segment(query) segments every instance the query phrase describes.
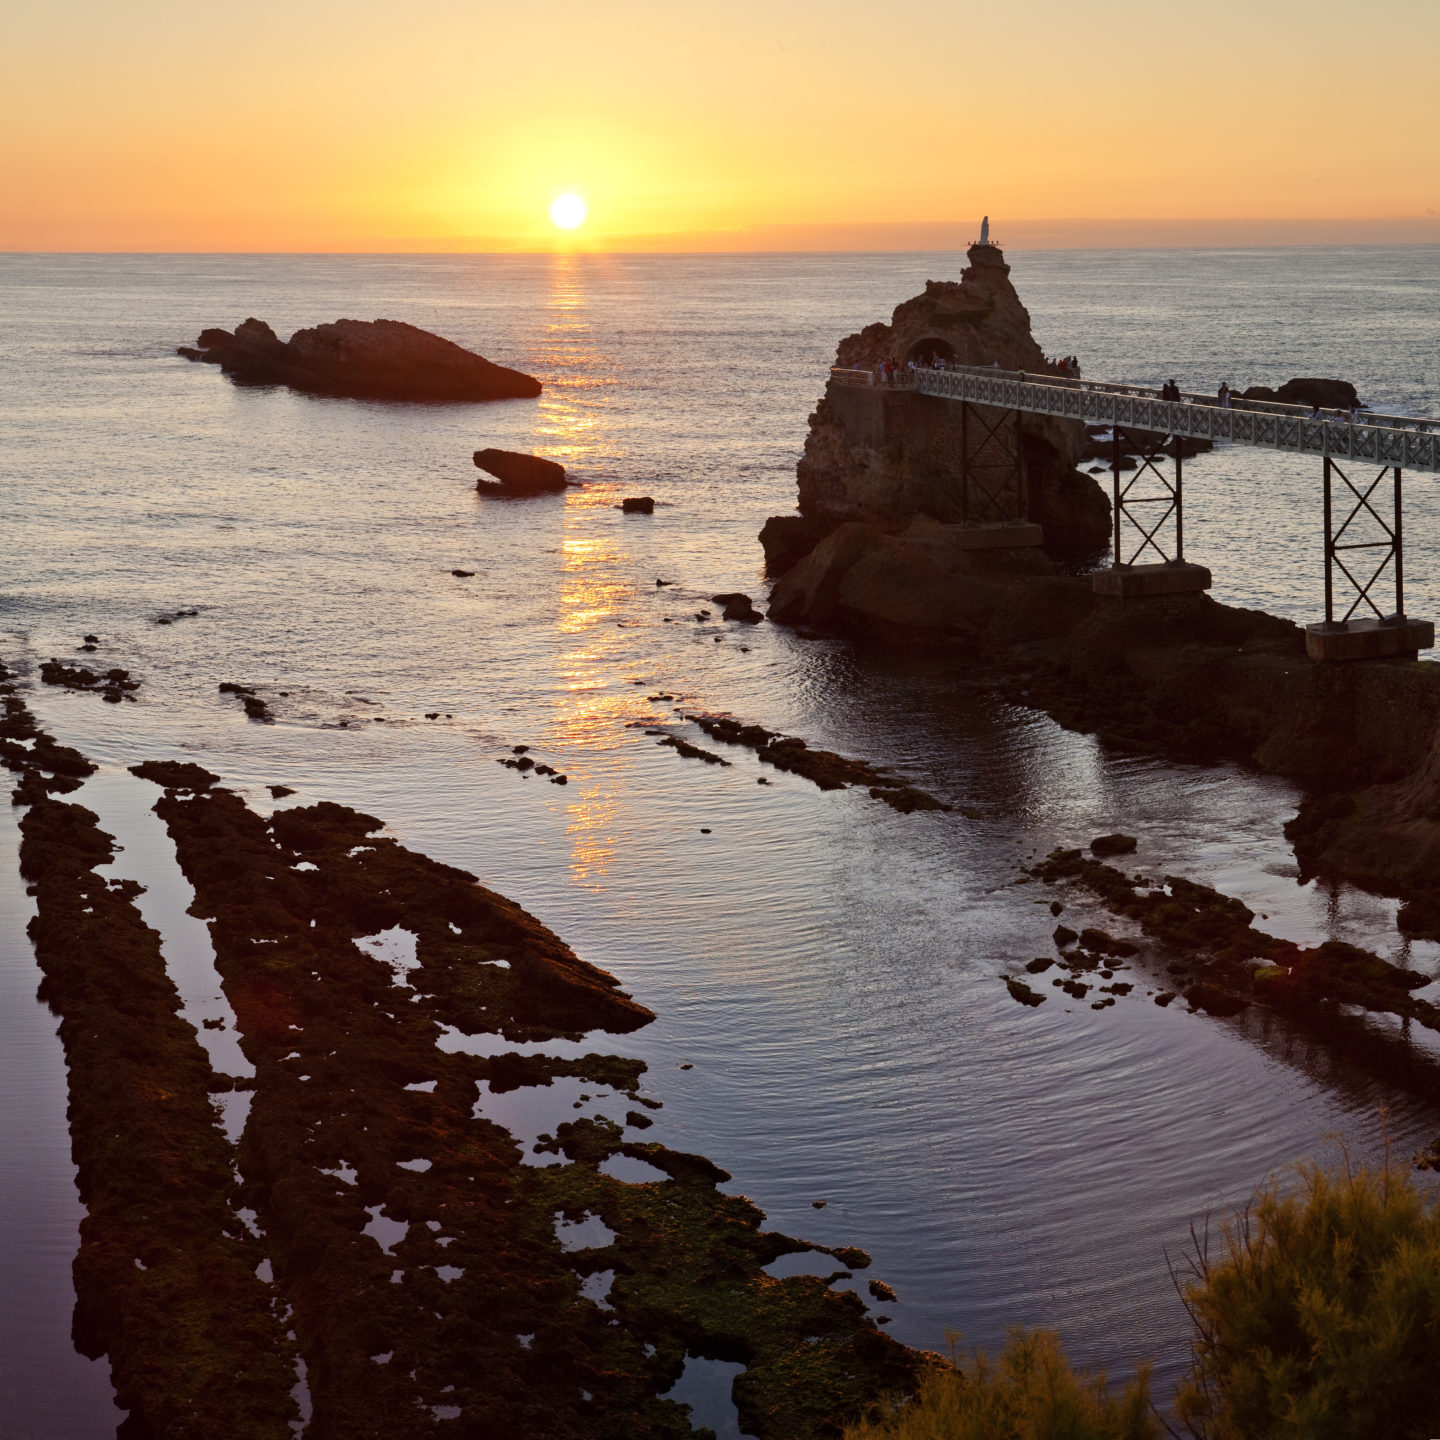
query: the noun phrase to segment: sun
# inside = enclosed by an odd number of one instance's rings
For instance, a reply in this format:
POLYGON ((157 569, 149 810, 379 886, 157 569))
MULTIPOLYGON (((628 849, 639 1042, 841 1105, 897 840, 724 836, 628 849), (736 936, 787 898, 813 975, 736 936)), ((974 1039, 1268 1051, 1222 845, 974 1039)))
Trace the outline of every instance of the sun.
POLYGON ((566 230, 574 230, 584 222, 588 213, 586 203, 579 195, 572 193, 565 193, 556 198, 550 208, 550 218, 557 227, 566 230))

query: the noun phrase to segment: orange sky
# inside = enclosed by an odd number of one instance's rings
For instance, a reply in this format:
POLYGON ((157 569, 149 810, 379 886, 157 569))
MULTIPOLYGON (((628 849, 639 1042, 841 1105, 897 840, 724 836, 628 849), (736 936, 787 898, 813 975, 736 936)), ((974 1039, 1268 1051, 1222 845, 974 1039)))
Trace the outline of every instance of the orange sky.
POLYGON ((225 6, 199 0, 60 0, 11 9, 0 54, 0 250, 354 250, 538 248, 555 242, 547 208, 562 190, 581 193, 591 210, 578 242, 600 248, 925 248, 987 211, 1010 244, 1217 243, 1224 226, 1116 227, 1129 216, 1204 221, 1249 216, 1254 243, 1313 233, 1260 222, 1322 218, 1347 223, 1312 238, 1440 240, 1440 131, 1432 115, 1440 10, 1435 0, 1212 2, 1181 7, 1121 0, 842 0, 614 1, 250 0, 225 6), (1087 217, 1087 225, 1034 224, 1049 217, 1087 217))

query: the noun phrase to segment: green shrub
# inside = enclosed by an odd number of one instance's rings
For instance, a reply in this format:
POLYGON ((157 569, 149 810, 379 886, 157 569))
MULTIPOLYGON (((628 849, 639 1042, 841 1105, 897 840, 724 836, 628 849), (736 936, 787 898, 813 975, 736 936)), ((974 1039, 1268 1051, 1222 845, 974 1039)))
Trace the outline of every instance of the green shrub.
POLYGON ((1283 1196, 1273 1183, 1224 1234, 1223 1255, 1213 1261, 1203 1240, 1198 1243, 1184 1297, 1196 1328, 1194 1371, 1177 1396, 1177 1416, 1205 1440, 1393 1440, 1440 1435, 1440 1210, 1401 1172, 1361 1170, 1332 1175, 1312 1166, 1303 1168, 1298 1193, 1283 1196))
POLYGON ((847 1428, 843 1440, 1156 1440, 1160 1433, 1148 1398, 1148 1366, 1117 1396, 1108 1392, 1104 1376, 1079 1375, 1070 1368, 1053 1333, 1015 1331, 996 1362, 978 1353, 929 1375, 914 1399, 891 1406, 888 1414, 847 1428))

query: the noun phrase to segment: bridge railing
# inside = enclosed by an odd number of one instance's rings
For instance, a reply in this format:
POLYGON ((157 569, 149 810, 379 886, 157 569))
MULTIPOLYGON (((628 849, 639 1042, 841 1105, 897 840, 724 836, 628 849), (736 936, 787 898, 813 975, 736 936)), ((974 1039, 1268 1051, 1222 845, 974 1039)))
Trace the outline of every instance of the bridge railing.
MULTIPOLYGON (((887 384, 892 388, 1077 421, 1289 451, 1365 461, 1404 469, 1440 472, 1440 422, 1362 412, 1355 420, 1315 414, 1308 407, 1271 402, 1238 400, 1223 408, 1214 397, 1182 394, 1180 401, 1163 400, 1155 389, 981 367, 894 369, 887 384)), ((839 384, 881 385, 878 371, 834 368, 830 379, 839 384)))

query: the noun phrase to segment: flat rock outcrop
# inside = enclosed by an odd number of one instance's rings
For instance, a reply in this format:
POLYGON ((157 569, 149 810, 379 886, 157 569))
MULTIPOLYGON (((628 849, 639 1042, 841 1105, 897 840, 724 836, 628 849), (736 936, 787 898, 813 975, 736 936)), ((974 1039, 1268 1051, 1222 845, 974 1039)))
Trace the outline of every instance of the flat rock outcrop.
POLYGON ((496 477, 495 481, 477 480, 477 489, 486 492, 523 496, 561 492, 568 486, 564 465, 534 455, 492 448, 475 451, 472 462, 479 468, 496 477))
MULTIPOLYGON (((959 405, 898 388, 832 382, 812 415, 804 453, 798 465, 798 515, 771 518, 761 535, 771 575, 780 575, 831 532, 854 522, 897 534, 922 514, 944 524, 981 523, 1008 517, 988 513, 975 492, 966 498, 961 459, 965 442, 959 405)), ((950 364, 989 365, 1041 374, 1050 372, 998 247, 974 246, 960 281, 928 281, 924 292, 896 307, 889 324, 875 323, 839 342, 835 363, 838 368, 871 370, 885 362, 902 369, 912 360, 927 366, 937 355, 950 364)), ((1028 492, 1028 519, 1043 526, 1046 546, 1055 553, 1095 553, 1105 548, 1110 504, 1096 481, 1076 469, 1086 437, 1080 423, 1026 415, 1021 442, 1028 492)))
POLYGON ((237 383, 248 385, 283 385, 308 393, 364 399, 445 402, 532 398, 541 394, 541 382, 519 371, 496 364, 448 340, 403 322, 381 319, 368 322, 346 319, 296 331, 289 342, 281 341, 269 324, 251 317, 231 332, 214 327, 201 332, 196 347, 180 347, 177 353, 192 360, 216 364, 237 383))

